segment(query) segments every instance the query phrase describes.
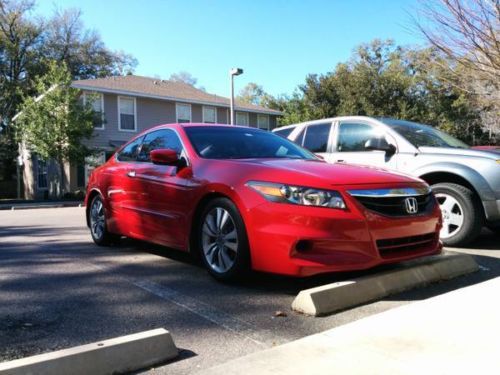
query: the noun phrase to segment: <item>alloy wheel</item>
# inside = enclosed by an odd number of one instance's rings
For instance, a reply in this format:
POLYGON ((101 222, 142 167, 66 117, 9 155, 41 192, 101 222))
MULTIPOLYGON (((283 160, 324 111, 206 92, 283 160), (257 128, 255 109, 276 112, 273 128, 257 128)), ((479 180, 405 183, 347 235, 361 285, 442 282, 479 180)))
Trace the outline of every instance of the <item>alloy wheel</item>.
POLYGON ((102 238, 104 234, 105 226, 105 217, 103 204, 101 199, 97 198, 93 200, 92 205, 90 211, 90 226, 93 237, 98 240, 102 238))
POLYGON ((231 269, 236 261, 238 249, 238 236, 235 222, 228 211, 221 207, 216 207, 207 213, 202 226, 202 244, 203 254, 209 266, 217 273, 224 273, 231 269))
POLYGON ((441 209, 443 221, 443 226, 440 233, 440 238, 445 239, 450 238, 460 231, 464 223, 464 211, 459 201, 451 195, 442 193, 437 193, 436 197, 441 209))

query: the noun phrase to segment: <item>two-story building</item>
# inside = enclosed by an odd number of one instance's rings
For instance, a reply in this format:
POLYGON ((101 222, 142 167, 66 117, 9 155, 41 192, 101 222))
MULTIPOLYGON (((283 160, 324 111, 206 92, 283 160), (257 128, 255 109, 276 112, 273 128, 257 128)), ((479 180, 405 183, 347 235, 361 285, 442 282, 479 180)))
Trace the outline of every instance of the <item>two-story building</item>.
MULTIPOLYGON (((85 142, 87 146, 95 151, 97 156, 86 165, 66 165, 66 183, 65 191, 73 191, 84 188, 90 172, 94 165, 104 162, 115 150, 137 134, 147 129, 160 124, 188 122, 214 124, 230 124, 230 102, 228 98, 205 92, 186 83, 131 75, 74 81, 72 86, 81 90, 84 101, 92 100, 92 106, 97 113, 93 138, 85 142)), ((24 162, 24 175, 25 199, 41 199, 54 196, 59 172, 54 163, 37 159, 36 156, 26 156, 24 162)), ((270 130, 276 127, 280 111, 235 101, 235 124, 270 130)))

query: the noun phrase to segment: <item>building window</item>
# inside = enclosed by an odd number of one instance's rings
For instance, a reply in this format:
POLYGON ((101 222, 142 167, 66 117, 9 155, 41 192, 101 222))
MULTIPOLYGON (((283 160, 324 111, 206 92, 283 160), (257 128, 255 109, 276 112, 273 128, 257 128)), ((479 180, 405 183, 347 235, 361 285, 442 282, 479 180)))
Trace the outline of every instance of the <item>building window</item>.
POLYGON ((93 124, 95 129, 104 130, 104 98, 102 94, 98 93, 84 93, 83 97, 84 105, 88 103, 90 104, 94 112, 93 124))
POLYGON ((217 113, 216 115, 217 110, 215 107, 205 106, 203 106, 203 123, 207 123, 214 124, 217 122, 217 113))
POLYGON ((39 158, 37 158, 37 187, 40 189, 47 189, 48 187, 48 168, 47 163, 46 161, 39 158))
POLYGON ((118 105, 119 115, 118 119, 119 125, 119 131, 125 131, 134 132, 137 130, 136 117, 136 102, 135 98, 127 97, 122 97, 118 96, 118 105))
POLYGON ((236 112, 236 120, 235 118, 236 125, 248 126, 249 124, 248 113, 240 112, 236 112))
POLYGON ((258 128, 260 129, 269 130, 269 115, 263 115, 259 114, 257 118, 258 128))
POLYGON ((177 123, 187 123, 191 122, 191 106, 190 104, 186 104, 176 103, 176 115, 177 123))

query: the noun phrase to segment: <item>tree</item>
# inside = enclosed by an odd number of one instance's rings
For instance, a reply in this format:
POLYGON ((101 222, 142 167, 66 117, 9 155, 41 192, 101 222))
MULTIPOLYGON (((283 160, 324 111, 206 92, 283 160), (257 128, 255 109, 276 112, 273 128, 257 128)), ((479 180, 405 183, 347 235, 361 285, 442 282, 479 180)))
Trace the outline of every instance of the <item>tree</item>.
POLYGON ((264 107, 281 111, 283 114, 280 120, 280 125, 284 125, 298 123, 315 118, 311 113, 312 107, 305 102, 303 95, 300 91, 296 90, 292 95, 278 95, 276 98, 268 94, 261 100, 261 105, 264 107))
POLYGON ((18 2, 1 0, 0 3, 0 94, 3 98, 0 102, 0 112, 3 122, 15 114, 23 92, 30 88, 29 75, 29 71, 35 68, 39 55, 39 49, 41 42, 42 25, 34 23, 25 16, 33 9, 33 2, 25 1, 18 2))
POLYGON ((7 126, 11 118, 17 113, 23 94, 31 91, 33 87, 30 77, 30 71, 37 69, 37 64, 41 42, 42 25, 31 20, 27 16, 31 11, 34 4, 30 1, 12 1, 0 0, 0 178, 9 179, 15 170, 14 160, 17 154, 17 147, 14 141, 14 133, 7 126))
POLYGON ((414 20, 417 28, 430 44, 446 57, 447 63, 442 65, 443 70, 448 70, 446 79, 454 85, 472 96, 473 102, 480 112, 483 126, 489 133, 491 139, 493 132, 500 133, 500 124, 497 119, 500 113, 500 0, 444 0, 434 1, 424 0, 420 10, 421 20, 414 20))
POLYGON ((48 71, 47 61, 54 60, 67 65, 73 79, 95 78, 111 75, 119 75, 131 73, 138 62, 133 57, 120 51, 112 51, 107 48, 97 32, 85 28, 81 20, 81 12, 73 9, 56 11, 53 17, 46 19, 34 16, 33 11, 35 3, 33 0, 0 0, 0 179, 10 179, 15 170, 14 160, 17 154, 17 145, 14 139, 14 133, 9 124, 14 115, 19 112, 23 98, 36 94, 35 79, 48 71))
POLYGON ((182 82, 192 86, 195 87, 198 81, 197 78, 193 77, 191 73, 184 71, 179 71, 181 72, 171 74, 169 80, 176 82, 182 82))
POLYGON ((470 142, 480 136, 479 121, 479 114, 471 105, 471 99, 468 94, 458 89, 446 79, 448 73, 440 67, 447 62, 439 52, 431 48, 416 50, 395 45, 392 41, 375 40, 357 48, 348 62, 338 64, 333 71, 322 75, 312 74, 307 76, 305 82, 294 95, 279 106, 284 113, 281 123, 285 124, 314 119, 346 115, 363 115, 379 117, 391 117, 422 122, 437 126, 458 136, 462 139, 470 142))
POLYGON ((47 22, 47 26, 44 34, 44 44, 41 52, 45 58, 65 63, 74 79, 86 79, 117 75, 125 75, 134 70, 137 64, 137 60, 131 56, 121 51, 116 52, 108 49, 104 44, 99 34, 94 30, 85 29, 81 17, 81 10, 77 9, 68 9, 64 10, 57 10, 52 18, 47 22))
POLYGON ((417 22, 418 28, 431 45, 435 47, 456 63, 465 67, 468 71, 476 73, 481 78, 497 86, 500 84, 500 2, 496 0, 440 0, 438 1, 425 1, 421 10, 422 15, 430 22, 424 24, 417 22))
POLYGON ((60 168, 59 191, 61 197, 64 193, 65 179, 64 162, 81 162, 88 153, 88 149, 82 144, 82 140, 90 138, 93 132, 93 125, 94 113, 90 105, 82 106, 80 91, 71 87, 72 79, 71 75, 65 64, 53 61, 48 63, 48 72, 36 80, 37 98, 27 97, 22 106, 22 111, 16 123, 16 128, 19 133, 19 138, 31 151, 44 160, 55 159, 58 163, 60 168))
POLYGON ((260 105, 263 98, 267 95, 264 90, 262 86, 252 82, 249 82, 245 87, 241 89, 238 96, 237 95, 237 100, 244 103, 256 105, 260 105))

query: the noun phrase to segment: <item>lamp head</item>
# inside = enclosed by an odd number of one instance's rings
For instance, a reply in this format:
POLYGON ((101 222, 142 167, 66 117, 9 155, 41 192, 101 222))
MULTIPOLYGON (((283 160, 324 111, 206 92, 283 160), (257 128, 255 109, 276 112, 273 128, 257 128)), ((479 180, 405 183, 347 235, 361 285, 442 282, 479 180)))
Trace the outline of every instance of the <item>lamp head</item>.
POLYGON ((239 68, 232 68, 230 71, 230 75, 235 75, 233 76, 241 75, 243 73, 243 69, 239 68))

